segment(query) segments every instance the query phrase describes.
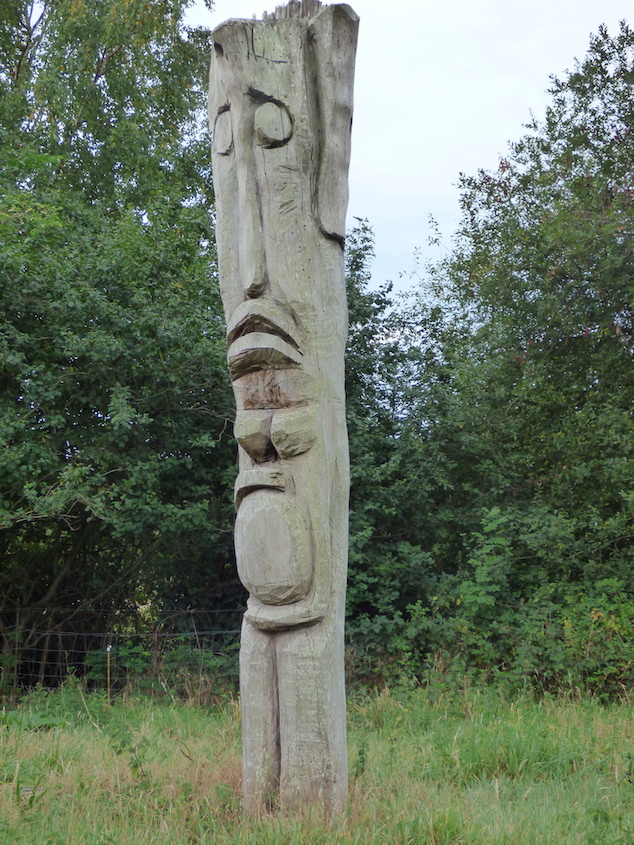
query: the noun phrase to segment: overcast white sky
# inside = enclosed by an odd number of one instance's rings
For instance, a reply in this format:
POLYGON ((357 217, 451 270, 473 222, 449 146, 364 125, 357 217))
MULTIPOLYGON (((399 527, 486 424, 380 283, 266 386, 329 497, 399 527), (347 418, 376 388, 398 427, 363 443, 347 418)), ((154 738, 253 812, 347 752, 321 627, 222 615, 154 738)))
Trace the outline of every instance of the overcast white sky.
MULTIPOLYGON (((427 246, 429 214, 438 220, 447 245, 459 217, 457 183, 459 172, 474 173, 480 167, 495 169, 509 142, 520 138, 531 113, 541 118, 548 102, 549 75, 559 75, 586 54, 590 36, 603 23, 616 35, 619 21, 628 17, 628 7, 620 0, 448 0, 435 3, 422 0, 354 0, 350 3, 361 18, 355 80, 355 106, 350 184, 349 225, 353 217, 367 217, 376 234, 376 258, 372 272, 375 284, 389 279, 402 288, 414 263, 415 248, 421 249, 424 258, 440 254, 427 246)), ((213 14, 198 0, 188 15, 188 24, 214 27, 229 18, 252 18, 285 3, 277 0, 217 0, 213 14)))

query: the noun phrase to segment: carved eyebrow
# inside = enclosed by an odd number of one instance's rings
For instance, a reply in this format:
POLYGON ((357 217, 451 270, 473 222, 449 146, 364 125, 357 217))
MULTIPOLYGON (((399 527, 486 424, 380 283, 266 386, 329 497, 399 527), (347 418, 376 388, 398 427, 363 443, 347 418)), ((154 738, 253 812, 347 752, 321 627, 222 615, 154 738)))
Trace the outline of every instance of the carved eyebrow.
POLYGON ((285 104, 278 99, 264 93, 252 87, 249 87, 246 93, 253 101, 259 105, 266 103, 272 103, 282 108, 286 108, 285 104))

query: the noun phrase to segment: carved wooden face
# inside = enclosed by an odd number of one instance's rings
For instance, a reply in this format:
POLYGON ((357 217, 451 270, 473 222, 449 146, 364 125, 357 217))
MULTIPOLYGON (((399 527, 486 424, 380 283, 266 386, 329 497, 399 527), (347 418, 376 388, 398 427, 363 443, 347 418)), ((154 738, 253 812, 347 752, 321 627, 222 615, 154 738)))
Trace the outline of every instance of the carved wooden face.
MULTIPOLYGON (((217 237, 221 290, 228 322, 242 300, 260 298, 277 304, 287 317, 300 323, 307 310, 311 324, 324 301, 331 320, 341 294, 333 301, 316 242, 331 241, 339 261, 343 247, 347 193, 347 173, 349 161, 353 63, 358 19, 348 6, 325 6, 313 19, 293 18, 280 21, 230 21, 215 29, 209 95, 209 113, 213 139, 212 154, 217 205, 217 237)), ((299 330, 310 331, 310 325, 302 325, 299 330)))
MULTIPOLYGON (((233 313, 244 300, 260 299, 276 305, 277 314, 269 313, 270 323, 280 311, 287 339, 298 332, 289 331, 300 316, 296 313, 297 298, 311 297, 302 281, 307 269, 301 266, 307 227, 315 229, 313 209, 318 163, 318 133, 311 107, 304 74, 306 29, 296 21, 285 22, 290 38, 279 38, 278 26, 254 21, 220 27, 215 33, 214 79, 210 94, 210 114, 213 118, 213 147, 214 181, 218 205, 217 236, 222 293, 229 322, 234 323, 233 313)), ((264 305, 260 309, 260 321, 265 320, 264 305)))
POLYGON ((221 293, 227 319, 228 359, 237 405, 235 432, 240 448, 240 473, 236 485, 236 549, 240 576, 252 595, 265 604, 285 604, 305 598, 313 587, 315 560, 329 544, 327 506, 311 489, 317 482, 317 467, 325 465, 334 399, 339 417, 343 415, 343 357, 347 326, 342 250, 347 188, 351 96, 339 104, 335 75, 322 54, 335 28, 336 7, 327 7, 312 20, 289 19, 272 23, 257 21, 231 21, 215 30, 209 103, 213 139, 212 158, 217 205, 216 230, 221 293))

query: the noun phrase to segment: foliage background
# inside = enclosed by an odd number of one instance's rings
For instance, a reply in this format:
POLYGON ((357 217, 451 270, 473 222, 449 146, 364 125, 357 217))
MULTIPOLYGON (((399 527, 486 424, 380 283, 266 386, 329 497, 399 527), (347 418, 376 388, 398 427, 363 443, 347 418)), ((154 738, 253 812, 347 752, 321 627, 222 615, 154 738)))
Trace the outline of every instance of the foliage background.
MULTIPOLYGON (((446 260, 419 271, 408 297, 371 284, 373 233, 367 221, 356 221, 346 244, 350 319, 347 382, 352 477, 348 626, 351 682, 419 681, 432 670, 547 690, 578 685, 609 696, 632 684, 634 618, 633 353, 634 33, 624 24, 615 36, 600 28, 584 61, 552 85, 552 103, 543 120, 533 120, 494 171, 461 177, 462 221, 446 260)), ((212 184, 204 125, 205 74, 211 33, 181 25, 187 0, 5 1, 0 7, 0 620, 4 677, 27 684, 52 673, 59 659, 50 642, 78 648, 78 635, 156 629, 165 634, 215 627, 221 610, 227 630, 237 627, 243 594, 234 572, 232 542, 233 402, 226 372, 224 330, 214 260, 212 184)))
MULTIPOLYGON (((448 672, 549 689, 571 683, 608 695, 631 685, 634 510, 633 225, 632 119, 634 114, 634 33, 624 24, 613 38, 603 27, 591 41, 587 57, 562 79, 551 79, 552 104, 543 121, 534 120, 493 173, 483 171, 461 179, 462 221, 447 259, 424 272, 418 290, 390 309, 384 299, 371 342, 375 370, 363 363, 371 394, 392 424, 379 444, 366 433, 357 486, 353 486, 352 603, 359 587, 363 598, 354 608, 351 630, 356 652, 366 653, 368 671, 379 666, 420 678, 422 667, 442 666, 448 672), (359 512, 373 516, 364 524, 359 512)), ((362 261, 372 257, 367 245, 361 244, 362 261)), ((357 344, 358 324, 353 320, 352 344, 357 344)), ((375 435, 374 416, 363 409, 375 435)))
POLYGON ((23 656, 38 645, 38 671, 27 661, 26 682, 45 671, 49 660, 40 640, 61 630, 69 634, 109 631, 124 611, 143 612, 149 624, 167 608, 235 608, 242 596, 232 565, 230 486, 235 454, 229 437, 232 401, 225 369, 224 328, 215 278, 211 180, 203 118, 209 33, 180 26, 186 2, 52 0, 38 5, 13 0, 0 8, 1 257, 0 316, 0 633, 7 662, 18 635, 23 656))

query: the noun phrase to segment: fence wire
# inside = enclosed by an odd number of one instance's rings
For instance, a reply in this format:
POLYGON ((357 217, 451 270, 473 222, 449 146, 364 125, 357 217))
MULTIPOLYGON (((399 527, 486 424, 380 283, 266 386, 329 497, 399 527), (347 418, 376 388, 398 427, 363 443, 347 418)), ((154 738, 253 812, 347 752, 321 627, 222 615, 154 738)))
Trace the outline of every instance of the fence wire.
MULTIPOLYGON (((6 625, 6 616, 1 628, 0 675, 0 693, 6 693, 40 684, 46 687, 56 687, 71 675, 83 679, 89 684, 98 685, 107 678, 120 685, 132 680, 160 679, 161 683, 187 673, 232 675, 236 666, 240 631, 238 625, 243 608, 231 610, 203 611, 195 614, 208 624, 199 628, 191 612, 165 614, 151 622, 145 622, 136 614, 119 614, 100 630, 82 630, 74 625, 64 625, 65 614, 58 609, 47 613, 38 608, 39 626, 6 625), (57 623, 41 623, 47 616, 57 623), (209 620, 218 622, 213 626, 208 626, 209 620)), ((65 619, 73 618, 70 611, 65 619)))

